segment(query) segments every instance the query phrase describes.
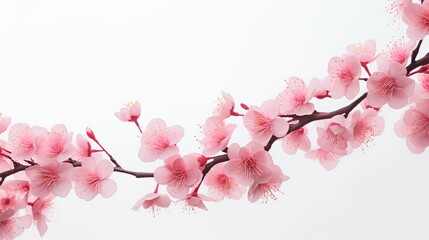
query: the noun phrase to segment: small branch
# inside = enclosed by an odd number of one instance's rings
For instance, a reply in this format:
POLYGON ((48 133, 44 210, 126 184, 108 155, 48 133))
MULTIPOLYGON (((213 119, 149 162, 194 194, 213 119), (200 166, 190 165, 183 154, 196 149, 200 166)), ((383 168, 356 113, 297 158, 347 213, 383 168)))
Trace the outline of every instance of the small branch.
POLYGON ((0 186, 1 186, 7 177, 19 172, 23 171, 32 165, 23 165, 19 163, 16 162, 15 167, 13 169, 6 171, 0 173, 0 178, 1 178, 0 182, 0 186))
POLYGON ((406 67, 407 73, 408 74, 413 70, 421 66, 423 66, 427 64, 429 64, 429 53, 420 59, 416 61, 412 62, 406 67))
POLYGON ((422 43, 423 39, 419 41, 416 47, 413 51, 411 57, 411 63, 414 63, 416 61, 416 57, 417 57, 420 47, 422 43))
MULTIPOLYGON (((342 115, 343 113, 346 118, 350 112, 360 103, 366 98, 367 94, 368 93, 364 93, 364 94, 350 104, 344 107, 334 111, 327 113, 322 113, 316 112, 316 111, 309 115, 305 115, 297 117, 296 120, 299 120, 299 122, 295 124, 291 124, 290 123, 288 132, 286 135, 299 129, 311 122, 319 120, 329 119, 337 115, 342 115)), ((265 147, 265 150, 268 151, 270 150, 274 142, 280 138, 273 136, 271 138, 265 147)))

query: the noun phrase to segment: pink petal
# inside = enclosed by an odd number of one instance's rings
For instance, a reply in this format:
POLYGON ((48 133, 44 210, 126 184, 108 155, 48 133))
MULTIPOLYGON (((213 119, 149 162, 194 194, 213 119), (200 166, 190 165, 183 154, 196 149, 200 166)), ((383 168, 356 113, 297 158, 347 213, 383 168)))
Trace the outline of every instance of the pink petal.
POLYGON ((117 185, 115 181, 111 179, 105 179, 105 180, 101 182, 101 186, 100 193, 104 198, 108 198, 112 196, 116 191, 117 189, 117 185))
POLYGON ((97 165, 95 173, 99 176, 100 179, 105 179, 112 175, 114 169, 111 162, 106 160, 101 160, 97 165))

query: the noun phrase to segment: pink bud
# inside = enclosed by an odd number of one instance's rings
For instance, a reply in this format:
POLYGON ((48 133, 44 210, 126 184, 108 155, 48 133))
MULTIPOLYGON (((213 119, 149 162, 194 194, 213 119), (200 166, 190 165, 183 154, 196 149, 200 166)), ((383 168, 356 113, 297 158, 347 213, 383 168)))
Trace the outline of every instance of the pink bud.
POLYGON ((86 129, 86 133, 89 138, 95 141, 97 141, 94 133, 88 126, 86 129))
POLYGON ((243 109, 248 110, 249 110, 249 108, 246 104, 242 103, 240 105, 243 109))

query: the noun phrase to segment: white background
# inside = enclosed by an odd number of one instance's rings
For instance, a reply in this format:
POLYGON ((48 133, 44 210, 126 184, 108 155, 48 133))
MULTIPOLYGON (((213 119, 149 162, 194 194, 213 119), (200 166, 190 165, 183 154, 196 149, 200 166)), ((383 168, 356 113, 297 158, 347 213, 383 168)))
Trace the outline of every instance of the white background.
MULTIPOLYGON (((161 163, 143 164, 137 157, 139 142, 137 129, 131 124, 121 122, 112 115, 128 100, 139 100, 142 105, 141 125, 145 126, 152 118, 161 117, 170 125, 179 124, 185 127, 185 136, 179 145, 183 154, 200 150, 194 136, 199 136, 198 126, 212 113, 221 90, 229 91, 237 101, 255 105, 274 97, 286 86, 283 80, 295 75, 309 80, 313 77, 324 78, 329 58, 344 53, 348 44, 376 39, 379 52, 391 41, 404 34, 405 25, 398 22, 392 23, 393 16, 385 11, 390 1, 200 1, 90 1, 7 1, 0 1, 0 112, 13 118, 13 122, 23 122, 48 128, 62 122, 76 135, 90 125, 104 145, 126 169, 150 171, 161 163)), ((282 187, 283 194, 278 194, 278 200, 267 203, 249 203, 246 199, 207 204, 208 212, 198 210, 194 213, 183 210, 181 202, 161 212, 154 218, 148 211, 133 212, 130 207, 141 197, 155 187, 153 179, 135 179, 127 175, 113 174, 119 188, 110 200, 99 197, 89 202, 78 199, 72 191, 67 198, 56 200, 45 239, 163 239, 168 237, 179 239, 429 239, 429 160, 426 152, 420 155, 409 154, 404 141, 394 135, 392 128, 403 110, 393 111, 387 108, 382 111, 386 121, 386 131, 363 151, 359 149, 341 161, 335 170, 328 172, 316 162, 305 158, 300 154, 289 156, 283 153, 278 142, 273 146, 272 156, 290 178, 282 187)), ((329 110, 349 103, 344 100, 319 103, 318 109, 329 110)), ((38 232, 34 225, 18 239, 39 239, 38 232)), ((242 128, 233 139, 243 145, 250 139, 242 128)), ((314 123, 309 129, 314 137, 314 123)))

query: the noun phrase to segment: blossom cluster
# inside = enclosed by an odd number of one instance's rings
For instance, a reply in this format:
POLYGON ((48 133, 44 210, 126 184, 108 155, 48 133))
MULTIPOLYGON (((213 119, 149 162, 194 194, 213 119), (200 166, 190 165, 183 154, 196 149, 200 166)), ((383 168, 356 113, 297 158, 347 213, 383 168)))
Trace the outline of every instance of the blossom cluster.
POLYGON ((88 201, 98 196, 109 198, 117 191, 117 184, 111 177, 114 172, 130 175, 139 178, 154 178, 156 188, 136 201, 132 209, 137 210, 142 207, 155 212, 161 208, 167 208, 174 202, 183 202, 191 211, 196 208, 207 210, 206 201, 214 202, 229 199, 241 199, 245 194, 250 202, 275 200, 283 185, 289 178, 280 166, 280 159, 274 159, 270 152, 274 142, 279 141, 285 154, 293 155, 300 151, 308 158, 317 160, 325 170, 333 170, 341 158, 369 145, 383 132, 385 123, 381 113, 384 108, 399 109, 408 108, 395 126, 395 131, 399 137, 404 138, 410 151, 417 154, 423 153, 429 145, 429 55, 417 58, 423 40, 429 33, 429 0, 419 4, 409 0, 395 1, 395 9, 407 26, 408 40, 400 39, 378 52, 375 39, 347 46, 343 55, 332 57, 326 67, 326 76, 305 80, 294 75, 285 81, 285 87, 270 99, 259 105, 252 106, 242 103, 238 108, 231 94, 224 92, 211 116, 201 125, 200 151, 182 154, 178 145, 184 136, 184 128, 178 125, 169 125, 161 118, 150 119, 144 128, 140 125, 141 106, 138 101, 128 103, 114 114, 120 121, 134 123, 140 134, 140 146, 135 155, 144 163, 153 162, 158 165, 153 172, 141 172, 124 169, 119 163, 104 147, 91 129, 87 128, 84 135, 78 133, 75 138, 64 124, 57 124, 49 129, 24 123, 12 123, 11 118, 0 115, 0 133, 4 140, 0 140, 0 239, 13 239, 34 224, 42 236, 47 231, 48 213, 55 199, 67 197, 73 191, 78 198, 88 201), (242 143, 230 141, 238 126, 232 119, 239 118, 249 134, 250 142, 242 143), (343 99, 350 102, 341 108, 326 112, 319 111, 317 103, 331 100, 343 99), (308 133, 313 130, 318 137, 312 141, 308 133), (319 121, 311 130, 309 123, 319 121))

